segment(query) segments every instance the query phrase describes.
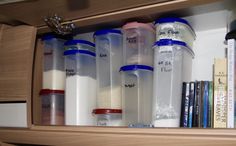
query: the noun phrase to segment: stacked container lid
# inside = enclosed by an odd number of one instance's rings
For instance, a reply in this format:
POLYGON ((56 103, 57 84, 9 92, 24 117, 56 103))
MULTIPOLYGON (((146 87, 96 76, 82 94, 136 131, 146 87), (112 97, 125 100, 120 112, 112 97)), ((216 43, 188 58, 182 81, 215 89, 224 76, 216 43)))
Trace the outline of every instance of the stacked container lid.
POLYGON ((63 125, 64 123, 64 96, 65 82, 64 61, 63 55, 64 47, 63 49, 64 40, 57 38, 53 35, 47 35, 42 38, 42 40, 44 45, 43 66, 43 88, 40 93, 41 98, 42 102, 42 113, 41 117, 42 121, 42 125, 63 125))
POLYGON ((119 118, 121 119, 121 79, 120 75, 119 70, 122 64, 122 35, 121 31, 112 29, 109 29, 105 30, 100 30, 94 33, 94 37, 96 46, 96 60, 97 66, 96 64, 97 78, 97 107, 93 112, 97 118, 97 124, 100 125, 109 125, 113 122, 104 123, 104 121, 118 120, 116 119, 119 118), (108 120, 103 120, 103 122, 101 122, 102 119, 106 119, 108 120), (120 115, 120 116, 113 116, 114 114, 116 115, 120 115))
POLYGON ((181 110, 181 102, 182 82, 187 81, 188 83, 191 79, 192 59, 195 56, 192 50, 193 42, 196 36, 192 28, 189 23, 185 20, 180 18, 162 18, 155 21, 156 29, 156 39, 157 41, 153 47, 155 52, 154 61, 154 84, 153 88, 154 98, 153 119, 153 123, 155 127, 179 127, 180 118, 181 110))
POLYGON ((65 121, 66 125, 95 125, 95 119, 92 114, 92 111, 96 106, 96 64, 95 45, 89 41, 83 40, 70 40, 65 43, 65 50, 64 54, 65 58, 66 82, 66 87, 65 110, 65 121))
POLYGON ((153 51, 152 46, 154 42, 155 38, 155 32, 154 28, 151 24, 147 24, 135 22, 131 22, 123 26, 123 31, 124 35, 123 40, 123 53, 124 65, 120 69, 122 76, 122 107, 123 111, 122 120, 125 125, 151 125, 152 97, 152 92, 153 86, 152 82, 153 74, 153 51))

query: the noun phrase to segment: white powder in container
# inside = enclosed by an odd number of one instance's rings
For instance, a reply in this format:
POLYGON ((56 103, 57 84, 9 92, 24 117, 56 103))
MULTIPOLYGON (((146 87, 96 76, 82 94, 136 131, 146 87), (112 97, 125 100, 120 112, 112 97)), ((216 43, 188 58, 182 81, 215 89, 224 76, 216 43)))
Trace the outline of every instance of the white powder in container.
POLYGON ((64 90, 65 88, 65 71, 57 70, 47 70, 49 71, 44 71, 43 74, 43 89, 47 89, 60 90, 64 90))
POLYGON ((75 76, 70 76, 66 78, 66 82, 65 103, 65 121, 66 125, 96 125, 95 117, 92 115, 92 111, 96 108, 96 80, 90 77, 86 76, 85 76, 73 75, 75 76))
POLYGON ((180 125, 180 120, 178 119, 162 119, 160 120, 155 120, 153 124, 155 128, 156 127, 179 127, 180 125))

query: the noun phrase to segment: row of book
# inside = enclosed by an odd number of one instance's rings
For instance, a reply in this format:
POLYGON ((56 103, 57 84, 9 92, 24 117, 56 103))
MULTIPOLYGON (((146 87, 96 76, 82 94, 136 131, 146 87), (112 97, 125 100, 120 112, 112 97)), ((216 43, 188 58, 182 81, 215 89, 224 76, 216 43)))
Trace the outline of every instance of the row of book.
POLYGON ((213 81, 205 81, 185 82, 183 83, 182 94, 181 119, 180 123, 181 127, 188 127, 217 128, 236 128, 236 96, 235 98, 236 92, 236 47, 236 43, 235 39, 228 39, 227 42, 228 47, 227 48, 227 58, 216 58, 214 61, 213 77, 213 81))
POLYGON ((182 100, 181 119, 180 123, 181 127, 190 127, 188 128, 195 127, 204 127, 202 128, 212 127, 213 123, 213 95, 213 85, 212 81, 197 81, 193 82, 185 82, 183 83, 182 94, 182 100))

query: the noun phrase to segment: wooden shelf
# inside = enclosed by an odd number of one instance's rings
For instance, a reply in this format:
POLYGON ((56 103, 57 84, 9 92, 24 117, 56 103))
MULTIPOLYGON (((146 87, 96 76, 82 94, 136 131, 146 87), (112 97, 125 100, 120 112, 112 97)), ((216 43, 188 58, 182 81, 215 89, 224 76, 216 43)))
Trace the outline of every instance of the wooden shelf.
POLYGON ((177 128, 179 129, 171 128, 133 128, 99 127, 90 127, 60 126, 34 126, 30 129, 10 128, 5 129, 3 128, 0 129, 0 141, 7 143, 27 144, 48 145, 69 145, 104 146, 109 145, 116 146, 120 145, 131 146, 143 145, 154 146, 160 145, 171 146, 212 146, 236 146, 236 129, 191 129, 177 128))

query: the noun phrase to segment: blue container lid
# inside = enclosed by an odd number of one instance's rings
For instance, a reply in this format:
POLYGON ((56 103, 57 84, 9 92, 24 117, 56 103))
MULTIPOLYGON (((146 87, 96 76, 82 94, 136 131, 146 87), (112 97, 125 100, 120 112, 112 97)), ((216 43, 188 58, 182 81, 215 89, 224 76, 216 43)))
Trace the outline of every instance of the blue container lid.
POLYGON ((95 47, 95 44, 89 41, 83 40, 70 40, 66 42, 65 41, 64 45, 67 46, 81 44, 85 44, 90 46, 95 47))
POLYGON ((68 50, 64 52, 64 56, 78 54, 76 53, 83 54, 89 55, 94 57, 97 55, 95 53, 87 50, 68 50))
POLYGON ((127 66, 122 66, 120 69, 120 71, 129 71, 140 70, 138 69, 153 71, 153 67, 148 66, 144 65, 125 65, 127 66))
POLYGON ((183 46, 189 48, 185 42, 175 40, 169 39, 162 39, 160 40, 156 42, 155 42, 154 46, 167 46, 178 45, 183 46))
POLYGON ((188 46, 185 42, 169 39, 162 39, 160 40, 156 42, 155 42, 154 46, 171 46, 176 45, 183 46, 187 48, 186 50, 193 56, 191 57, 194 57, 194 53, 192 49, 188 47, 188 46))
POLYGON ((178 22, 186 24, 190 26, 190 24, 184 19, 176 17, 167 17, 163 18, 160 18, 155 21, 155 24, 160 23, 158 24, 167 23, 171 23, 178 22))
POLYGON ((48 40, 55 38, 57 38, 52 34, 47 34, 43 36, 42 39, 43 41, 48 40))
POLYGON ((104 35, 110 33, 120 34, 121 36, 122 32, 119 30, 111 29, 108 29, 104 30, 99 30, 94 33, 94 37, 96 34, 96 36, 100 35, 104 35))

